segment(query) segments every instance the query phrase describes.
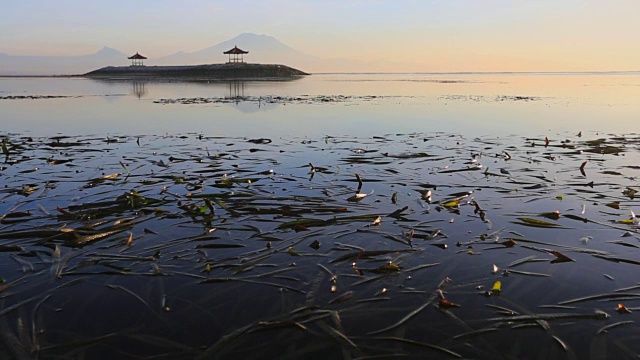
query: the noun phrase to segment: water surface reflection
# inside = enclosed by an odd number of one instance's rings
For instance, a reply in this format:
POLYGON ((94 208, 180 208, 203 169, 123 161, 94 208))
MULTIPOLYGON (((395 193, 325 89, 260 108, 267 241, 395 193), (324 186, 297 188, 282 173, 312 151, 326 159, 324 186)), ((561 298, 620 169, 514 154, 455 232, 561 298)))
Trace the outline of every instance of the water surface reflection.
POLYGON ((639 253, 637 245, 638 133, 640 78, 636 75, 377 75, 317 75, 291 82, 103 82, 86 79, 0 79, 3 152, 0 222, 3 316, 0 321, 8 348, 0 345, 0 359, 12 352, 39 351, 44 356, 67 356, 138 358, 165 355, 169 358, 219 357, 276 357, 286 353, 297 359, 313 353, 325 358, 385 355, 480 358, 521 357, 547 349, 546 358, 638 357, 637 314, 617 311, 618 302, 637 311, 638 288, 634 273, 639 253))
POLYGON ((244 136, 281 134, 286 135, 321 136, 325 134, 373 134, 415 131, 438 131, 503 135, 520 134, 523 130, 535 134, 547 134, 552 130, 559 132, 627 132, 635 127, 640 109, 640 74, 632 73, 603 75, 497 74, 321 74, 290 81, 199 82, 111 81, 77 78, 0 78, 0 97, 17 96, 63 96, 59 98, 23 100, 1 100, 4 114, 3 127, 13 131, 57 131, 76 134, 119 131, 139 133, 211 132, 219 134, 244 136), (162 99, 187 99, 182 103, 156 103, 162 99), (218 99, 214 101, 197 102, 192 99, 218 99))

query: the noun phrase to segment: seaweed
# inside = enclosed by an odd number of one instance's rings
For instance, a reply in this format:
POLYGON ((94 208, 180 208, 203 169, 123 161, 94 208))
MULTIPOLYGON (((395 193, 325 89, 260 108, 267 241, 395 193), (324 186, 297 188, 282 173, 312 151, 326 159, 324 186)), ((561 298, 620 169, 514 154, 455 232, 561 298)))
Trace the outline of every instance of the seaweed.
MULTIPOLYGON (((615 316, 634 316, 634 303, 639 297, 636 281, 626 273, 638 264, 636 182, 628 176, 634 169, 638 140, 632 137, 580 138, 561 144, 551 136, 502 139, 416 133, 357 138, 330 136, 314 139, 212 137, 201 134, 35 138, 24 142, 9 134, 2 139, 4 188, 0 189, 0 295, 4 351, 0 355, 35 357, 203 358, 310 356, 355 358, 417 356, 425 352, 433 357, 480 358, 516 357, 539 342, 564 355, 586 355, 577 338, 591 337, 621 350, 615 353, 640 353, 635 341, 608 335, 617 331, 638 331, 632 319, 601 326, 607 314, 592 309, 619 303, 615 316)), ((310 98, 273 100, 297 104, 310 98)), ((495 101, 532 101, 537 99, 502 98, 495 101)), ((326 101, 353 101, 348 97, 326 101)))

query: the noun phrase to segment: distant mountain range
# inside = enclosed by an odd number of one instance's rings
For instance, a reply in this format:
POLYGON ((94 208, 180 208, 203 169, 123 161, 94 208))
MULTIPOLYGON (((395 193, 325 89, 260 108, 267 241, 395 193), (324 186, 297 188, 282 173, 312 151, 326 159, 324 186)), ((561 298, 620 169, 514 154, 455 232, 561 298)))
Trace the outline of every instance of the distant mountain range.
POLYGON ((0 75, 61 75, 80 74, 102 67, 115 64, 122 65, 126 64, 127 59, 127 55, 113 48, 105 47, 94 54, 75 56, 16 56, 0 53, 0 75))
MULTIPOLYGON (((236 46, 249 52, 245 57, 245 62, 272 64, 283 64, 307 72, 361 72, 368 71, 373 72, 391 68, 397 68, 403 71, 417 71, 415 64, 396 64, 388 62, 366 62, 344 59, 329 59, 313 56, 294 49, 284 44, 272 36, 244 33, 229 40, 195 52, 178 52, 174 54, 158 58, 150 58, 145 61, 145 65, 189 65, 223 63, 228 60, 224 52, 236 46)), ((77 56, 17 56, 0 53, 0 75, 62 75, 83 74, 93 70, 107 66, 126 66, 131 63, 126 58, 131 55, 109 47, 105 47, 93 54, 77 56)), ((140 53, 144 55, 144 49, 139 49, 140 53)))

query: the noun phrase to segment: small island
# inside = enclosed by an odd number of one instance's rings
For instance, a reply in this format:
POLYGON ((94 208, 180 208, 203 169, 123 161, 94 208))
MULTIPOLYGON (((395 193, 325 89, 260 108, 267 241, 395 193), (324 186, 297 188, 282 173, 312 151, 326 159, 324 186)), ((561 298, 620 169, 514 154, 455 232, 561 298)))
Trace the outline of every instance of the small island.
POLYGON ((181 66, 111 66, 102 68, 82 75, 86 77, 97 78, 150 78, 204 80, 232 80, 239 79, 243 80, 258 79, 262 80, 279 79, 290 79, 310 74, 284 65, 266 64, 227 63, 225 64, 191 65, 181 66))
POLYGON ((242 56, 248 52, 235 47, 223 53, 229 55, 229 62, 222 64, 214 64, 171 66, 145 66, 143 60, 148 59, 138 53, 128 58, 132 60, 131 66, 110 66, 92 71, 83 75, 84 77, 98 78, 121 79, 158 78, 170 80, 176 79, 199 80, 270 80, 293 79, 310 74, 284 65, 272 64, 245 63, 242 56))

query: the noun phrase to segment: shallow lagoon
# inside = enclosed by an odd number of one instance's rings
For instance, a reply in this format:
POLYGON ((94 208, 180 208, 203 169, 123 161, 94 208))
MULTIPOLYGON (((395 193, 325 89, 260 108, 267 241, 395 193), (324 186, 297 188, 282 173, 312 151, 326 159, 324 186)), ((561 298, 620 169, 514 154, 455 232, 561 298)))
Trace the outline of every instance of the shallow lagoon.
POLYGON ((354 358, 378 355, 444 358, 627 358, 639 353, 637 324, 639 236, 631 211, 638 212, 640 136, 637 132, 639 75, 529 75, 318 75, 292 82, 242 83, 153 83, 101 82, 84 79, 0 79, 6 159, 2 167, 1 238, 3 356, 138 358, 232 357, 354 358))
POLYGON ((103 82, 87 79, 0 78, 0 97, 38 95, 68 96, 64 98, 36 101, 2 101, 4 130, 48 136, 53 132, 70 132, 77 135, 100 134, 170 134, 191 132, 224 136, 281 136, 364 135, 371 136, 379 134, 441 131, 475 136, 484 135, 549 135, 595 131, 617 133, 634 132, 640 105, 636 100, 640 95, 640 74, 633 73, 626 75, 425 75, 316 75, 290 82, 198 83, 103 82), (296 97, 304 95, 313 97, 338 95, 357 98, 338 103, 316 103, 314 107, 304 103, 270 106, 256 102, 245 102, 196 106, 155 106, 154 101, 161 99, 284 96, 296 97), (512 101, 520 96, 525 99, 512 101))

